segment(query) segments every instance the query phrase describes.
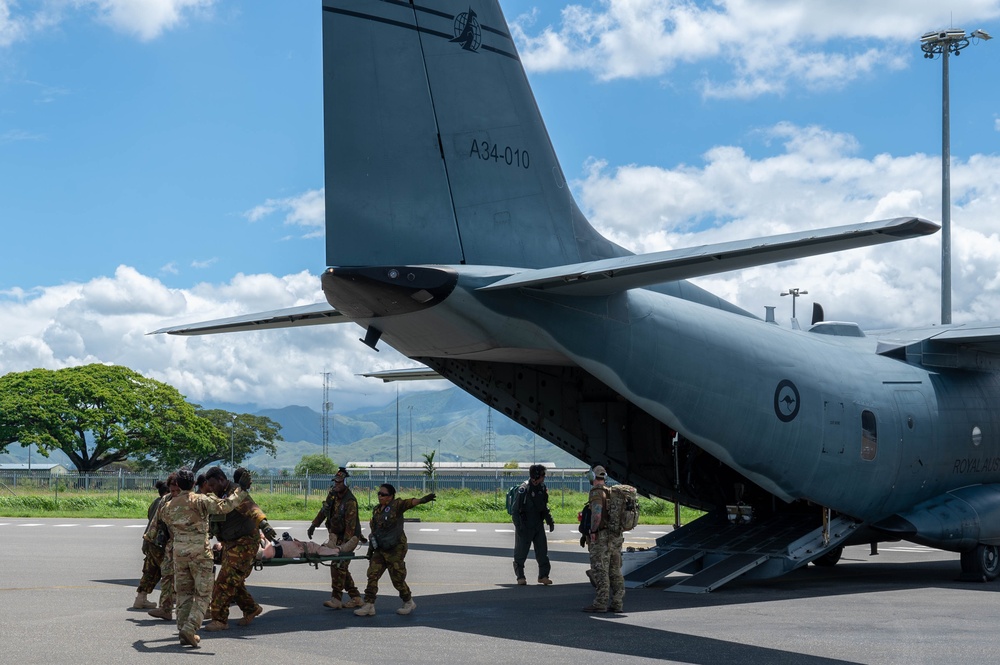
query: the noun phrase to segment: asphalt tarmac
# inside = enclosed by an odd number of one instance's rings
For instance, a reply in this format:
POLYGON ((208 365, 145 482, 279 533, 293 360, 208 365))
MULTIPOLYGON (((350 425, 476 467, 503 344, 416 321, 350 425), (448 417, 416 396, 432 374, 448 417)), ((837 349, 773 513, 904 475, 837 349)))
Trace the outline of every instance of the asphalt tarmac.
MULTIPOLYGON (((527 561, 528 587, 515 586, 511 563, 514 532, 506 525, 408 523, 408 580, 418 607, 409 617, 394 614, 401 602, 386 576, 382 579, 375 617, 356 617, 350 610, 330 610, 321 605, 329 596, 329 569, 297 564, 252 572, 248 588, 266 611, 247 628, 235 625, 241 612, 234 606, 229 631, 203 634, 200 650, 180 646, 175 625, 130 608, 141 571, 140 536, 145 523, 133 520, 96 520, 0 518, 0 659, 5 663, 204 663, 207 657, 230 663, 369 663, 373 664, 560 663, 947 663, 992 661, 1000 644, 996 618, 999 583, 959 583, 958 555, 905 544, 884 547, 872 558, 867 547, 849 548, 837 567, 823 569, 810 566, 775 580, 732 583, 711 594, 693 595, 663 592, 675 579, 674 575, 648 588, 628 591, 623 615, 589 615, 580 611, 594 596, 586 577, 587 555, 579 546, 574 525, 560 525, 549 537, 553 587, 534 585, 535 562, 527 561)), ((666 528, 641 526, 628 536, 628 544, 647 546, 666 528)), ((276 529, 305 539, 306 522, 275 524, 276 529)), ((365 587, 365 561, 357 561, 350 568, 359 587, 365 587)))

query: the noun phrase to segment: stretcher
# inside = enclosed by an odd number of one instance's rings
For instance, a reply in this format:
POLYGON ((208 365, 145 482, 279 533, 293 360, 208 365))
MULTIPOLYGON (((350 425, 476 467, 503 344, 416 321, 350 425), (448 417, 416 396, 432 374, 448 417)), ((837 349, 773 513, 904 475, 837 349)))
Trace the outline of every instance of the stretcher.
POLYGON ((266 567, 272 567, 296 564, 310 564, 317 569, 321 565, 329 567, 334 563, 345 561, 351 561, 357 559, 367 559, 367 556, 356 556, 354 552, 338 555, 324 555, 304 554, 300 557, 288 558, 255 559, 254 564, 254 569, 259 571, 266 567))

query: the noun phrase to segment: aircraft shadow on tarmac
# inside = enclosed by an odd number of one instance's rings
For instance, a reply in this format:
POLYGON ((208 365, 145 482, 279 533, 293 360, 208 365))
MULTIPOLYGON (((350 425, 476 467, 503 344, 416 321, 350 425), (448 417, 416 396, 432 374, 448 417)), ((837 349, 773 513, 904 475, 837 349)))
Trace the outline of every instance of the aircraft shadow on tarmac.
MULTIPOLYGON (((996 592, 999 585, 958 582, 958 561, 906 562, 887 563, 845 559, 835 567, 823 569, 810 566, 773 580, 735 582, 714 593, 696 595, 663 593, 670 580, 626 592, 626 615, 589 615, 579 610, 593 599, 593 590, 587 581, 549 586, 503 584, 490 589, 414 597, 419 608, 410 616, 395 615, 399 600, 386 575, 381 581, 376 617, 354 617, 350 611, 334 611, 321 606, 328 592, 273 586, 248 585, 257 602, 270 608, 249 628, 234 626, 225 633, 203 634, 203 653, 210 653, 211 641, 290 632, 386 629, 419 626, 509 640, 604 651, 643 658, 660 658, 695 664, 739 661, 777 663, 841 663, 845 661, 629 624, 628 615, 815 598, 933 588, 996 592)), ((414 550, 510 558, 509 548, 421 545, 410 546, 414 550)), ((138 652, 160 651, 158 640, 133 644, 138 652)), ((574 553, 552 552, 554 561, 587 561, 574 553)), ((134 586, 138 580, 102 580, 106 583, 134 586)), ((352 572, 360 585, 365 581, 360 564, 352 572)), ((159 620, 131 617, 136 624, 163 623, 159 620)), ((410 582, 419 577, 419 570, 410 569, 410 582)), ((664 614, 664 626, 669 625, 669 614, 664 614)))

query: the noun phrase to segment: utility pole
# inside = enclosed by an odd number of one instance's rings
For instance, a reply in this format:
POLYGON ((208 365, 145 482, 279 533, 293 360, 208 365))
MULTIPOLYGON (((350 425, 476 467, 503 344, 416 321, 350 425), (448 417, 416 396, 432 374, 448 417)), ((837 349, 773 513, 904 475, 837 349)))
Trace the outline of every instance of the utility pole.
POLYGON ((329 458, 330 420, 330 413, 332 409, 332 404, 329 399, 329 384, 331 376, 331 372, 324 372, 322 416, 322 434, 323 456, 329 458))

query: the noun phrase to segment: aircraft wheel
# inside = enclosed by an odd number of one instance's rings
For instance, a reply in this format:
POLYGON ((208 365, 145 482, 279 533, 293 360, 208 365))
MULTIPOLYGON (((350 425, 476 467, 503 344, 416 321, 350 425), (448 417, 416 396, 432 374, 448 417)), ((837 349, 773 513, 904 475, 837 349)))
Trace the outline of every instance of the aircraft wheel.
POLYGON ((843 546, 840 546, 820 556, 812 562, 814 565, 824 567, 831 567, 838 563, 843 553, 843 546))
POLYGON ((973 550, 961 553, 961 564, 963 572, 980 575, 987 581, 994 581, 1000 574, 1000 548, 993 545, 978 544, 973 550))

